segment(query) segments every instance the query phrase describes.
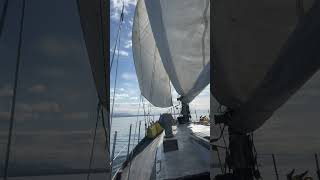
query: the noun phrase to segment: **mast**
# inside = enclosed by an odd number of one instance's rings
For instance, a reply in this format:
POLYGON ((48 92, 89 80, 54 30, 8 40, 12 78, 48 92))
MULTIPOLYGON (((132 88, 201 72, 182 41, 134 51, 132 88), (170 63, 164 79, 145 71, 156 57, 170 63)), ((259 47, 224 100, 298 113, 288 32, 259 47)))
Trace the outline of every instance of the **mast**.
MULTIPOLYGON (((229 150, 226 155, 226 161, 228 168, 232 169, 232 173, 226 173, 217 175, 216 178, 218 180, 222 180, 225 178, 229 178, 233 180, 247 180, 260 179, 261 177, 258 167, 257 162, 257 154, 255 150, 253 139, 253 134, 251 133, 240 132, 236 130, 229 126, 228 130, 229 138, 229 150)), ((224 124, 224 126, 228 126, 228 121, 232 116, 232 112, 227 110, 224 114, 214 115, 215 123, 218 124, 224 124)))
POLYGON ((181 113, 180 111, 181 117, 180 115, 177 119, 180 124, 188 123, 190 120, 191 115, 190 114, 189 104, 183 101, 183 96, 180 97, 176 99, 181 102, 181 113))

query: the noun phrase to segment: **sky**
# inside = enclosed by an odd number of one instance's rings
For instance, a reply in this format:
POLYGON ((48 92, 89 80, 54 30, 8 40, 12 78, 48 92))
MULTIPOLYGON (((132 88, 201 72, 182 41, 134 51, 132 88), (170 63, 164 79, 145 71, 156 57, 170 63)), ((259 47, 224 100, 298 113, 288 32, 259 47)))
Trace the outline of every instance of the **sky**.
MULTIPOLYGON (((121 35, 119 63, 118 75, 116 93, 115 106, 114 113, 124 113, 137 114, 137 107, 139 103, 140 97, 140 92, 138 82, 135 71, 134 63, 132 53, 132 30, 134 11, 136 3, 136 0, 124 0, 124 22, 121 35)), ((118 27, 119 19, 122 7, 122 0, 111 0, 110 15, 110 43, 111 47, 110 51, 112 55, 113 45, 115 44, 115 40, 118 27)), ((193 113, 194 110, 206 112, 210 109, 210 86, 208 85, 190 104, 190 108, 193 113)), ((112 68, 111 82, 110 87, 111 89, 110 94, 111 98, 113 94, 115 72, 115 64, 112 68)), ((159 108, 152 106, 152 111, 156 114, 162 113, 168 110, 165 108, 159 108)), ((172 90, 173 101, 174 105, 178 104, 177 100, 178 95, 173 87, 172 90)), ((146 99, 144 103, 148 103, 146 99)))

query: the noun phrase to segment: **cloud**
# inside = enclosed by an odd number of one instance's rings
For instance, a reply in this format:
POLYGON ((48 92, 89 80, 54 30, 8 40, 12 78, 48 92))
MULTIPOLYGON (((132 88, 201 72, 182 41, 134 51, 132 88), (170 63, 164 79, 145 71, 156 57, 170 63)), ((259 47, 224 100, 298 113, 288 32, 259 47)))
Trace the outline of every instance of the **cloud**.
MULTIPOLYGON (((129 53, 123 50, 119 50, 119 55, 122 56, 129 56, 129 53)), ((113 49, 109 49, 111 50, 109 51, 113 53, 113 49)), ((116 55, 118 52, 118 50, 116 50, 115 53, 116 55)))
POLYGON ((133 32, 129 31, 128 36, 130 39, 132 37, 132 33, 133 32))
POLYGON ((127 52, 123 50, 119 50, 119 55, 124 56, 128 56, 129 55, 128 52, 127 52))
POLYGON ((127 14, 128 14, 128 8, 131 6, 135 6, 137 2, 137 0, 111 0, 111 19, 115 20, 119 20, 121 11, 123 6, 124 6, 124 13, 127 14))
POLYGON ((1 88, 0 89, 0 97, 8 97, 13 95, 13 89, 8 85, 6 85, 1 88))
POLYGON ((44 85, 40 84, 35 84, 37 85, 34 85, 28 89, 30 91, 28 92, 35 93, 42 93, 46 91, 47 89, 48 88, 44 85))
POLYGON ((137 79, 135 74, 131 73, 123 73, 121 76, 122 79, 129 81, 136 80, 137 79))
POLYGON ((130 96, 126 93, 116 93, 115 95, 116 99, 122 99, 127 98, 130 96))
POLYGON ((127 49, 132 47, 132 41, 131 40, 127 40, 125 43, 124 47, 127 48, 127 49))
POLYGON ((133 24, 133 20, 129 20, 128 22, 131 27, 133 24))

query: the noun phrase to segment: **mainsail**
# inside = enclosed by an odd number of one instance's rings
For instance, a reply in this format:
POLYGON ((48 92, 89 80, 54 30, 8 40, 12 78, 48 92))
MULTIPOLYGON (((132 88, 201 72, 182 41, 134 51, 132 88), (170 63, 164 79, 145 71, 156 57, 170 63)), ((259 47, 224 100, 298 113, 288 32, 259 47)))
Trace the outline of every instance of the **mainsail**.
POLYGON ((319 15, 319 2, 309 11, 312 2, 307 1, 303 4, 299 4, 295 1, 287 0, 280 0, 257 1, 247 0, 243 1, 225 0, 223 1, 214 1, 213 8, 213 22, 214 24, 212 36, 214 54, 213 55, 214 66, 212 75, 213 83, 212 93, 219 103, 226 106, 232 110, 232 116, 229 125, 234 129, 240 132, 251 132, 258 128, 283 104, 314 74, 319 67, 319 63, 316 63, 318 56, 314 56, 316 45, 312 39, 316 39, 318 36, 312 33, 319 28, 319 23, 311 16, 319 15), (306 10, 306 16, 300 13, 306 10))
MULTIPOLYGON (((155 1, 147 0, 139 0, 137 5, 134 23, 133 40, 133 48, 135 64, 140 87, 142 94, 154 105, 159 104, 159 101, 155 100, 154 97, 166 99, 162 101, 167 101, 167 97, 171 97, 170 87, 166 77, 168 76, 176 91, 183 97, 182 101, 186 103, 190 102, 209 84, 210 78, 210 0, 182 0, 178 1, 166 0, 159 0, 155 1), (158 76, 152 76, 154 67, 152 62, 156 62, 156 68, 158 76), (151 84, 160 83, 158 88, 150 88, 151 84), (153 91, 150 93, 145 91, 153 91)), ((170 102, 165 102, 166 106, 170 106, 170 102)))

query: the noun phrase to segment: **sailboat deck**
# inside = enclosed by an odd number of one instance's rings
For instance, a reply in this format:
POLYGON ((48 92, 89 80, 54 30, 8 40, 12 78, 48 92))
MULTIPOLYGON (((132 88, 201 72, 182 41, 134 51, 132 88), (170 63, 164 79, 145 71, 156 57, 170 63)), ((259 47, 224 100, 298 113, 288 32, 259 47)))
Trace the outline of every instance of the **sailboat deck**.
POLYGON ((173 130, 174 138, 177 139, 178 145, 178 150, 174 151, 164 152, 163 147, 163 143, 166 139, 164 136, 164 132, 156 138, 138 154, 133 159, 128 165, 122 169, 121 176, 121 180, 125 180, 129 179, 136 180, 136 179, 143 180, 152 180, 156 179, 163 180, 173 179, 196 176, 201 177, 208 177, 210 166, 209 150, 203 143, 199 143, 199 139, 205 139, 210 133, 210 127, 201 125, 191 124, 182 124, 184 125, 173 126, 173 130))
POLYGON ((175 139, 177 139, 178 143, 178 150, 168 152, 164 152, 163 147, 163 143, 161 143, 157 151, 156 158, 156 175, 157 179, 174 179, 183 177, 187 177, 201 174, 209 172, 210 166, 209 150, 195 141, 192 137, 192 133, 202 132, 200 133, 208 137, 210 133, 209 126, 198 125, 192 124, 184 124, 173 127, 175 139))

